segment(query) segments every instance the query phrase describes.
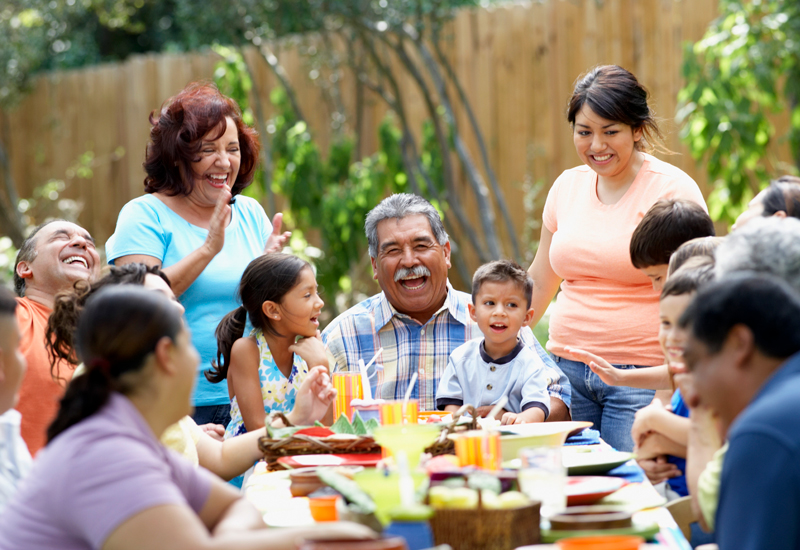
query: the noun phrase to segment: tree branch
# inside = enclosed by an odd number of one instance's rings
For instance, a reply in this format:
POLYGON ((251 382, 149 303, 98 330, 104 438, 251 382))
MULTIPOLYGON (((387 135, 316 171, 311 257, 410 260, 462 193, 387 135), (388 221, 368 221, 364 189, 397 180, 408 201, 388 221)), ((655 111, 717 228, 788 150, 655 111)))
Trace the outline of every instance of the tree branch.
POLYGON ((285 90, 290 103, 298 121, 305 121, 306 119, 302 112, 293 87, 285 70, 276 57, 270 48, 266 40, 262 40, 259 44, 254 44, 263 58, 271 69, 285 90))
POLYGON ((521 258, 520 250, 515 228, 507 206, 503 191, 500 187, 488 157, 488 153, 484 139, 476 117, 462 85, 449 61, 441 50, 438 31, 434 31, 433 37, 431 41, 440 63, 445 69, 458 94, 462 106, 466 113, 474 134, 484 168, 488 178, 498 206, 505 223, 508 235, 512 245, 513 252, 516 258, 521 258))

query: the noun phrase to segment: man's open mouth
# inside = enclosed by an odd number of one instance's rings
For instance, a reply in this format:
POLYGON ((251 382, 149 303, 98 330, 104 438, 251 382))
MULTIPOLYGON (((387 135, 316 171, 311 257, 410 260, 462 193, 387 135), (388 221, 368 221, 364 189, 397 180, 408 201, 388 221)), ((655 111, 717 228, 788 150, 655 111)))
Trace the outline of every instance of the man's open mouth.
POLYGON ((88 270, 88 263, 86 259, 82 257, 78 256, 70 256, 62 261, 62 263, 68 264, 79 263, 83 265, 83 267, 87 268, 88 270))
POLYGON ((426 275, 421 277, 410 277, 402 279, 399 282, 405 289, 410 290, 418 290, 424 287, 427 281, 428 277, 426 275))

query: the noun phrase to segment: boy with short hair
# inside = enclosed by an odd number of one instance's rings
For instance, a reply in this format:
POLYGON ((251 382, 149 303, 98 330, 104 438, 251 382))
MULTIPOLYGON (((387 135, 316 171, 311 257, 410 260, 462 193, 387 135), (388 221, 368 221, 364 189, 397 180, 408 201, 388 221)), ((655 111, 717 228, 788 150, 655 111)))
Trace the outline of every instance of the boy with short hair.
POLYGON ((31 465, 31 457, 27 447, 20 434, 20 413, 13 409, 17 401, 18 393, 26 368, 26 361, 20 350, 20 333, 15 314, 17 303, 13 293, 0 285, 0 514, 15 491, 20 479, 26 475, 31 465))
POLYGON ((633 266, 641 271, 650 279, 655 290, 660 291, 666 279, 670 257, 682 244, 692 239, 716 235, 713 222, 703 207, 694 202, 678 199, 660 199, 648 210, 632 234, 630 245, 630 255, 633 266))
POLYGON ((484 339, 474 339, 453 350, 437 391, 436 404, 438 410, 455 411, 465 403, 485 409, 495 404, 505 395, 508 399, 501 421, 504 425, 544 421, 549 414, 548 380, 541 360, 536 353, 521 342, 518 335, 521 328, 529 325, 534 314, 531 304, 533 282, 528 273, 513 261, 501 260, 482 265, 473 276, 472 295, 473 304, 469 304, 469 313, 484 335, 484 339))

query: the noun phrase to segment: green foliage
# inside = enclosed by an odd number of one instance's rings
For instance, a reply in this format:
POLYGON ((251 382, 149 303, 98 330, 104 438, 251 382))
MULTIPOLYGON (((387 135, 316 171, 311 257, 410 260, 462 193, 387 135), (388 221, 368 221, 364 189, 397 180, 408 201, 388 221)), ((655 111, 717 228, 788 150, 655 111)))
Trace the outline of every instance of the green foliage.
POLYGON ((353 143, 351 139, 343 137, 332 143, 327 155, 323 157, 305 122, 297 121, 282 89, 275 89, 270 96, 279 113, 270 121, 274 170, 273 190, 288 198, 292 221, 305 232, 317 230, 322 241, 323 259, 316 262, 318 282, 326 295, 335 296, 342 292, 349 294, 352 290, 353 269, 359 266, 367 273, 369 265, 364 262, 367 245, 363 225, 367 212, 383 198, 387 191, 400 192, 406 190, 407 178, 403 172, 399 146, 400 134, 390 119, 384 120, 379 129, 380 152, 358 161, 353 160, 353 143))
MULTIPOLYGON (((66 179, 51 179, 44 184, 34 189, 31 197, 20 199, 17 208, 22 215, 22 221, 25 226, 22 233, 27 236, 34 227, 50 219, 58 218, 76 222, 83 207, 83 203, 72 199, 64 198, 63 194, 73 178, 89 179, 93 174, 92 167, 96 159, 92 151, 87 151, 78 158, 67 171, 66 179)), ((13 285, 13 271, 17 250, 11 238, 4 236, 0 238, 0 283, 9 286, 13 285)))
MULTIPOLYGON (((748 2, 721 0, 719 4, 720 17, 711 24, 703 39, 685 50, 683 72, 687 84, 679 93, 678 119, 683 122, 681 136, 696 160, 705 159, 707 172, 715 188, 708 200, 712 218, 733 221, 753 195, 773 177, 781 175, 773 172, 778 164, 770 155, 768 149, 774 138, 775 128, 769 116, 786 116, 790 124, 789 138, 796 165, 800 163, 800 23, 800 5, 794 0, 757 0, 748 2)), ((780 172, 797 169, 780 166, 780 172)))
POLYGON ((7 0, 0 4, 0 81, 0 105, 14 105, 30 86, 30 76, 39 71, 83 66, 124 59, 135 53, 192 51, 218 43, 237 47, 249 42, 258 45, 263 41, 304 32, 315 32, 324 29, 326 18, 358 17, 394 25, 411 18, 435 19, 449 14, 457 7, 478 5, 477 0, 339 0, 235 0, 212 3, 202 0, 7 0))

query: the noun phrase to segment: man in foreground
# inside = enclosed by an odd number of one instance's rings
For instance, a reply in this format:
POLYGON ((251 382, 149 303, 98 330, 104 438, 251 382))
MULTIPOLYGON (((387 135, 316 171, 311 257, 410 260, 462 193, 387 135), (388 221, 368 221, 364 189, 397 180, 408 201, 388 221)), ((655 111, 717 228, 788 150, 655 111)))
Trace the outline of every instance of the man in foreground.
POLYGON ((800 356, 800 296, 783 281, 764 274, 741 273, 728 276, 702 290, 681 318, 681 325, 691 332, 684 354, 687 367, 693 376, 690 393, 685 397, 691 407, 708 406, 718 414, 722 433, 728 435, 729 447, 723 465, 716 521, 716 536, 720 548, 763 549, 800 549, 800 526, 796 520, 800 513, 800 356))

